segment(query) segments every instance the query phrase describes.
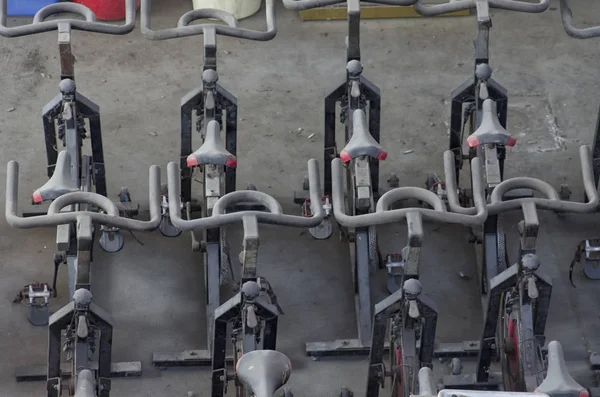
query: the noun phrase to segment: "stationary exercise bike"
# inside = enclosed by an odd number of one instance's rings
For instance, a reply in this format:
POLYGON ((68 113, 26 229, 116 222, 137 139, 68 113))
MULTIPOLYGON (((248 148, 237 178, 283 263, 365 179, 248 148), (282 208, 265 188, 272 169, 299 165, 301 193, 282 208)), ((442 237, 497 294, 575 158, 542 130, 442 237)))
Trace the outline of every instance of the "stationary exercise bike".
POLYGON ((543 381, 534 391, 528 392, 500 391, 472 390, 467 390, 445 389, 437 392, 437 383, 434 379, 433 374, 430 368, 425 367, 420 370, 418 375, 419 389, 419 396, 438 397, 451 397, 455 396, 474 397, 542 397, 546 396, 551 397, 589 397, 589 392, 572 378, 567 369, 561 344, 556 341, 552 341, 548 344, 547 363, 548 361, 547 373, 543 381))
MULTIPOLYGON (((210 217, 216 202, 221 197, 236 190, 238 111, 237 98, 220 84, 217 69, 217 35, 221 35, 257 41, 270 41, 276 36, 276 29, 274 0, 266 0, 266 32, 238 27, 238 22, 233 15, 221 10, 211 9, 199 9, 188 12, 181 17, 176 28, 161 30, 151 30, 151 0, 143 0, 141 4, 141 22, 143 35, 150 40, 165 40, 200 35, 204 36, 204 62, 201 86, 188 93, 181 101, 181 149, 180 153, 182 196, 183 203, 201 203, 186 207, 186 219, 192 219, 194 213, 200 211, 202 218, 210 217), (199 133, 203 142, 198 150, 193 151, 193 128, 199 133), (198 198, 193 196, 192 180, 200 180, 203 186, 198 198), (215 19, 224 24, 212 23, 193 25, 194 21, 208 18, 215 19), (224 129, 225 141, 221 139, 221 129, 224 129)), ((212 317, 216 308, 221 304, 220 287, 233 279, 232 263, 227 242, 227 227, 205 229, 199 242, 191 231, 193 251, 202 251, 204 258, 207 323, 208 352, 212 349, 212 317)), ((210 356, 190 357, 185 352, 171 357, 163 354, 154 356, 154 364, 160 366, 197 365, 210 365, 210 356), (184 357, 195 359, 190 361, 184 357)), ((163 218, 160 229, 164 236, 174 237, 182 232, 172 224, 169 215, 168 197, 165 185, 162 198, 163 218)))
MULTIPOLYGON (((458 173, 464 160, 483 159, 489 216, 482 230, 475 230, 476 242, 483 247, 483 263, 479 263, 479 276, 484 314, 483 332, 480 341, 465 344, 476 348, 455 350, 440 348, 444 355, 453 356, 476 354, 478 359, 475 375, 461 375, 459 360, 454 362, 453 375, 445 377, 444 384, 453 388, 492 389, 500 387, 512 391, 532 391, 542 383, 546 369, 542 351, 545 341, 545 328, 552 287, 551 281, 542 271, 536 249, 539 225, 537 208, 560 213, 590 213, 596 210, 598 198, 593 179, 591 152, 587 145, 580 148, 581 163, 587 203, 579 203, 562 200, 563 196, 548 184, 538 179, 522 177, 503 180, 504 163, 506 147, 516 143, 505 129, 506 107, 506 95, 491 78, 491 70, 487 63, 487 41, 490 23, 489 6, 527 12, 540 12, 548 7, 548 1, 537 4, 507 1, 464 1, 426 7, 418 2, 415 7, 421 14, 428 15, 477 7, 480 35, 476 43, 476 79, 466 83, 453 93, 450 147, 454 154, 454 159, 445 157, 445 167, 454 166, 458 173), (519 209, 523 211, 524 219, 518 226, 520 241, 518 260, 511 266, 506 255, 505 236, 499 227, 498 216, 502 213, 519 209), (498 352, 503 373, 499 376, 490 376, 490 362, 498 352), (465 132, 472 132, 466 139, 469 150, 468 155, 463 155, 463 140, 465 132), (533 192, 540 194, 544 198, 533 198, 533 192), (499 110, 496 103, 503 103, 499 110)), ((451 211, 466 214, 474 213, 475 209, 463 209, 460 204, 471 201, 467 190, 461 190, 463 197, 459 197, 458 178, 446 181, 447 200, 451 211)))
MULTIPOLYGON (((575 265, 583 261, 583 272, 586 277, 590 279, 596 280, 600 279, 600 238, 594 238, 582 241, 577 248, 570 269, 569 274, 571 282, 573 283, 572 276, 575 265)), ((573 15, 568 1, 561 0, 560 4, 561 12, 561 18, 566 31, 569 36, 579 39, 586 39, 600 37, 600 26, 584 28, 576 28, 573 24, 573 15)), ((598 115, 598 120, 594 135, 592 150, 593 163, 594 181, 597 187, 600 179, 600 109, 598 115)), ((595 365, 600 368, 600 362, 595 365)))
MULTIPOLYGON (((79 191, 88 192, 94 191, 98 194, 108 197, 106 181, 99 108, 96 104, 77 91, 74 72, 74 59, 71 49, 71 30, 78 30, 115 35, 125 35, 135 28, 135 0, 126 0, 126 20, 123 26, 97 22, 94 13, 82 4, 60 3, 47 6, 38 11, 34 17, 32 24, 10 27, 6 25, 7 7, 7 0, 0 0, 0 35, 7 37, 27 36, 54 30, 58 30, 58 39, 61 69, 60 93, 44 107, 42 114, 49 181, 34 192, 32 199, 34 206, 24 211, 25 217, 46 214, 47 207, 42 204, 54 200, 66 193, 79 191), (64 169, 59 169, 59 147, 57 140, 61 141, 66 150, 69 160, 64 169), (81 16, 85 19, 55 19, 46 21, 47 18, 59 13, 73 13, 81 16), (89 137, 91 145, 91 155, 84 155, 84 139, 89 137), (86 120, 89 125, 89 135, 86 129, 86 120)), ((60 264, 67 263, 69 278, 69 296, 73 297, 77 251, 77 230, 69 223, 57 227, 57 244, 59 253, 54 256, 55 273, 51 289, 46 283, 28 285, 22 293, 29 299, 30 307, 28 318, 32 324, 42 326, 48 324, 48 302, 52 292, 56 296, 56 280, 60 264)), ((101 227, 100 245, 106 252, 117 252, 123 247, 124 239, 119 231, 105 225, 101 227)), ((122 214, 129 217, 137 215, 138 206, 131 202, 131 197, 126 188, 122 188, 117 206, 122 214)), ((91 257, 92 246, 89 249, 91 257)))
MULTIPOLYGON (((308 176, 310 192, 310 212, 302 216, 283 215, 280 204, 272 197, 265 193, 253 190, 237 191, 226 194, 216 201, 211 216, 205 218, 184 220, 181 216, 181 182, 179 165, 174 162, 168 164, 168 174, 169 214, 173 225, 182 230, 203 230, 220 227, 242 221, 244 234, 242 251, 240 255, 241 261, 240 292, 218 307, 209 319, 213 324, 211 337, 212 387, 212 397, 222 397, 226 394, 228 380, 235 379, 238 396, 250 395, 250 391, 245 389, 242 380, 228 372, 226 347, 229 340, 233 345, 233 368, 239 368, 246 362, 245 355, 258 350, 276 350, 278 314, 284 314, 268 281, 258 273, 258 248, 259 244, 258 223, 264 223, 302 228, 314 227, 320 224, 325 216, 321 201, 321 193, 318 163, 314 158, 308 162, 308 176), (239 210, 245 208, 250 204, 263 206, 267 211, 239 210)), ((279 374, 280 380, 285 381, 287 371, 279 374)), ((203 354, 195 351, 194 356, 203 354)))
MULTIPOLYGON (((351 172, 347 174, 347 190, 346 204, 354 216, 375 212, 375 205, 380 194, 379 181, 379 162, 386 159, 387 153, 380 144, 381 112, 381 96, 379 88, 363 76, 360 46, 360 0, 282 0, 287 9, 302 10, 347 2, 348 15, 348 35, 346 41, 346 65, 345 78, 325 97, 324 140, 324 203, 328 216, 331 209, 329 202, 332 192, 332 177, 331 160, 338 157, 343 161, 351 172), (344 148, 338 148, 336 143, 337 105, 342 109, 338 119, 344 126, 344 148)), ((346 355, 368 354, 372 331, 372 308, 370 286, 370 268, 376 269, 383 265, 377 244, 376 230, 373 225, 356 228, 344 229, 343 233, 349 244, 355 295, 358 335, 358 339, 328 342, 310 342, 306 344, 306 353, 311 356, 346 355)), ((310 231, 313 237, 320 239, 328 238, 333 234, 332 219, 327 217, 324 224, 310 231)), ((398 282, 397 268, 387 267, 390 280, 388 287, 390 294, 402 288, 402 284, 398 282)), ((414 4, 416 0, 375 0, 370 3, 406 6, 414 4)), ((295 201, 300 204, 304 204, 306 197, 306 182, 304 192, 296 195, 295 201)), ((393 175, 390 179, 390 187, 398 187, 398 178, 393 175)))
MULTIPOLYGON (((75 230, 74 250, 75 254, 74 267, 70 273, 73 277, 69 282, 69 288, 73 293, 71 302, 50 316, 48 327, 48 360, 44 375, 37 375, 30 370, 17 370, 17 380, 42 376, 47 382, 47 397, 60 397, 65 388, 69 396, 84 397, 110 397, 112 376, 141 374, 141 363, 129 363, 114 371, 111 357, 112 349, 113 325, 109 315, 92 301, 91 284, 92 272, 91 253, 94 240, 95 225, 102 225, 115 231, 120 229, 140 231, 153 231, 160 225, 160 169, 154 165, 150 170, 149 187, 150 221, 135 220, 120 216, 120 211, 114 203, 103 195, 87 191, 74 191, 64 192, 54 199, 48 208, 47 214, 24 218, 18 215, 18 188, 19 164, 13 160, 8 164, 6 188, 6 220, 12 227, 24 229, 65 225, 75 230), (61 366, 61 358, 65 354, 71 369, 64 371, 61 366)), ((55 171, 51 180, 57 186, 71 186, 71 176, 69 169, 71 164, 70 153, 62 150, 58 155, 55 171)), ((58 240, 59 250, 62 243, 58 240)))
MULTIPOLYGON (((416 392, 416 374, 422 366, 431 367, 433 363, 437 314, 436 306, 426 297, 421 296, 422 286, 419 279, 423 233, 423 219, 438 222, 478 226, 484 224, 487 214, 480 159, 475 159, 471 165, 473 178, 474 196, 477 212, 473 215, 467 215, 447 212, 445 204, 439 196, 427 189, 415 187, 401 187, 392 189, 381 196, 373 213, 357 215, 346 215, 343 168, 343 163, 339 158, 332 161, 333 206, 336 219, 342 226, 355 228, 400 222, 406 219, 408 230, 408 244, 403 248, 401 257, 397 258, 399 275, 403 288, 376 305, 373 322, 373 332, 370 345, 368 379, 366 397, 378 397, 380 388, 384 386, 386 376, 390 376, 392 380, 391 396, 396 397, 402 396, 407 397, 416 392), (389 336, 391 370, 387 372, 383 360, 386 337, 388 327, 391 332, 389 336), (419 206, 399 209, 391 209, 396 202, 411 200, 419 206), (423 208, 423 203, 430 207, 423 208)), ((454 179, 454 166, 446 169, 447 177, 454 179)), ((444 156, 452 158, 452 152, 447 151, 444 156)))

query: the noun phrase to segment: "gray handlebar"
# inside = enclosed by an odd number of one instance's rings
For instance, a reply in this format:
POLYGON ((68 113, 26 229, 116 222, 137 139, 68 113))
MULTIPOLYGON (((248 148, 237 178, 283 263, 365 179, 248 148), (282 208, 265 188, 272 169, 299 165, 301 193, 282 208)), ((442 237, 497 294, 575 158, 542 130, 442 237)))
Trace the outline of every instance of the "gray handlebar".
POLYGON ((600 27, 580 28, 576 28, 573 24, 573 15, 567 0, 561 0, 560 2, 561 16, 563 24, 568 35, 575 38, 584 39, 592 38, 600 36, 600 27))
POLYGON ((461 224, 466 225, 481 225, 487 218, 483 177, 480 159, 474 159, 471 166, 473 181, 475 202, 477 210, 475 215, 460 214, 447 212, 443 203, 437 195, 423 188, 411 187, 404 187, 392 189, 380 197, 374 213, 353 216, 345 214, 343 165, 340 159, 333 159, 332 164, 332 197, 335 219, 342 225, 348 227, 361 227, 398 222, 406 218, 408 213, 419 213, 424 219, 436 222, 461 224), (403 199, 413 199, 423 201, 430 205, 435 209, 419 208, 407 208, 391 210, 387 209, 395 202, 403 199))
MULTIPOLYGON (((507 179, 496 186, 492 192, 490 202, 487 206, 489 214, 495 214, 520 209, 528 203, 533 203, 538 208, 558 212, 585 213, 593 212, 597 209, 599 201, 597 190, 595 186, 593 172, 592 155, 590 147, 585 145, 580 147, 580 159, 584 186, 588 202, 584 203, 561 201, 559 194, 551 185, 538 179, 526 177, 519 177, 507 179), (545 198, 525 198, 503 201, 504 194, 516 189, 530 189, 542 194, 545 198)), ((464 208, 459 205, 458 190, 456 185, 454 156, 452 152, 448 151, 444 155, 444 164, 448 197, 448 203, 451 211, 463 214, 472 214, 476 212, 476 208, 464 208)))
MULTIPOLYGON (((471 9, 477 8, 477 0, 450 0, 449 3, 430 5, 423 4, 423 0, 418 0, 414 6, 415 11, 421 15, 426 16, 432 16, 471 9)), ((537 3, 532 3, 515 0, 487 0, 489 7, 506 10, 529 13, 540 13, 546 11, 550 4, 550 0, 541 0, 537 3)))
POLYGON ((169 213, 172 224, 181 230, 210 229, 242 221, 246 216, 254 216, 259 223, 263 223, 304 228, 310 228, 319 225, 325 216, 322 204, 322 196, 320 184, 320 174, 318 161, 312 158, 308 163, 309 191, 311 210, 312 208, 312 217, 287 215, 282 213, 281 206, 274 198, 265 193, 254 191, 237 191, 229 193, 223 196, 216 202, 211 216, 204 218, 189 220, 182 219, 181 215, 180 182, 180 169, 178 163, 172 162, 168 164, 168 179, 169 213), (226 213, 227 208, 238 203, 246 203, 263 205, 269 212, 257 211, 245 211, 226 213))
POLYGON ((160 168, 154 165, 150 168, 149 181, 149 191, 150 221, 142 221, 120 217, 118 209, 113 202, 104 196, 90 192, 74 192, 63 195, 52 202, 46 215, 23 218, 18 215, 18 192, 19 164, 15 161, 10 161, 7 168, 6 201, 5 216, 8 224, 15 228, 24 229, 43 227, 51 227, 74 222, 81 216, 89 216, 93 222, 103 225, 134 231, 148 231, 155 230, 161 223, 161 197, 160 168), (65 212, 59 212, 65 207, 72 204, 88 204, 96 206, 107 213, 100 213, 87 211, 65 212))
MULTIPOLYGON (((359 0, 283 0, 283 3, 286 8, 292 10, 305 10, 315 8, 328 6, 348 2, 349 6, 353 3, 359 4, 359 0)), ((370 3, 382 4, 400 6, 410 6, 415 4, 418 0, 369 0, 370 3)))
POLYGON ((205 29, 214 29, 216 33, 221 35, 257 41, 267 41, 271 40, 276 36, 277 30, 275 15, 275 11, 274 0, 266 0, 266 17, 267 31, 260 31, 243 28, 239 28, 237 21, 233 15, 222 10, 210 9, 203 9, 191 11, 183 15, 179 20, 178 27, 161 30, 151 30, 151 0, 142 0, 141 5, 141 27, 142 33, 147 39, 154 40, 166 40, 176 38, 186 37, 204 34, 205 29), (213 18, 218 20, 228 25, 222 25, 213 23, 194 25, 190 25, 194 20, 213 18))
POLYGON ((538 208, 548 210, 555 212, 588 213, 597 211, 599 200, 598 193, 595 185, 593 173, 592 154, 589 146, 584 145, 579 148, 583 182, 588 202, 582 203, 566 201, 561 201, 558 194, 555 189, 545 182, 532 178, 523 178, 525 177, 507 179, 499 184, 494 190, 491 195, 491 202, 488 206, 488 210, 490 214, 494 214, 522 208, 524 204, 531 203, 535 204, 538 208), (546 198, 525 198, 507 201, 503 201, 503 196, 508 192, 516 189, 531 189, 539 192, 546 196, 546 198))
POLYGON ((92 10, 81 4, 69 3, 58 3, 49 5, 39 10, 35 15, 31 24, 21 26, 7 27, 7 0, 0 0, 0 35, 6 37, 17 37, 31 35, 50 31, 57 30, 60 24, 68 24, 72 29, 114 35, 123 35, 131 32, 135 28, 136 10, 135 0, 126 0, 126 17, 125 24, 121 25, 117 25, 100 22, 96 22, 96 17, 92 10), (72 19, 59 19, 47 21, 45 19, 53 15, 62 13, 73 13, 83 16, 86 20, 72 19))

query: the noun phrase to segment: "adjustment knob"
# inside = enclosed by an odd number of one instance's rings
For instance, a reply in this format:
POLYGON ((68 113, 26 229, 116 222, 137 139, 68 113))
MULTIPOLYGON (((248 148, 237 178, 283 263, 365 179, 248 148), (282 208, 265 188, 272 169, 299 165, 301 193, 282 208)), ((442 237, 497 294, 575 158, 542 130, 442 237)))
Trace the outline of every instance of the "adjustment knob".
POLYGON ((541 264, 539 259, 537 255, 532 253, 531 253, 524 255, 522 259, 522 265, 525 270, 533 272, 539 268, 541 264))
POLYGON ((90 305, 92 301, 92 295, 90 291, 84 288, 80 288, 74 292, 73 299, 74 302, 76 306, 79 306, 86 307, 90 305))
POLYGON ((247 281, 249 282, 245 282, 242 286, 242 295, 249 300, 253 300, 259 296, 260 292, 260 287, 258 283, 253 281, 247 281))
POLYGON ((492 68, 487 64, 480 64, 476 66, 476 72, 475 70, 476 77, 480 80, 487 80, 491 78, 492 72, 492 68))
POLYGON ((66 94, 74 94, 76 90, 76 85, 74 81, 70 79, 63 79, 59 84, 59 89, 61 93, 66 94))
POLYGON ((215 84, 218 80, 218 76, 217 72, 213 69, 208 69, 203 72, 202 78, 205 83, 210 84, 215 84))
POLYGON ((356 60, 353 60, 347 63, 347 71, 351 77, 358 77, 362 73, 363 69, 361 62, 356 60))
POLYGON ((408 299, 414 299, 418 297, 421 293, 423 288, 421 283, 419 280, 415 279, 409 279, 404 282, 403 289, 408 299))

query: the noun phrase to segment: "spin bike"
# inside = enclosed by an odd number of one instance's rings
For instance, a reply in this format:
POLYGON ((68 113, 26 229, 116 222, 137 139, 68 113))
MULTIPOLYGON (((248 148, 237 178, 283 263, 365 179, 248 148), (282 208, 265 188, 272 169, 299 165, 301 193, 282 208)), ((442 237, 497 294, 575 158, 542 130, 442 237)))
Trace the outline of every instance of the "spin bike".
MULTIPOLYGON (((240 255, 241 261, 240 292, 218 307, 210 319, 213 323, 212 342, 212 397, 222 397, 227 393, 227 381, 235 378, 238 396, 250 395, 237 376, 232 377, 227 370, 226 346, 229 339, 233 344, 233 368, 239 368, 244 362, 245 355, 256 350, 276 350, 276 344, 278 315, 283 313, 273 290, 267 280, 258 274, 258 248, 259 244, 258 223, 263 223, 304 228, 314 227, 321 223, 324 217, 324 211, 322 205, 318 162, 313 159, 308 162, 308 175, 310 190, 310 213, 303 216, 295 216, 282 214, 281 206, 274 198, 265 193, 251 190, 237 191, 226 194, 216 201, 211 216, 199 219, 184 220, 181 216, 180 188, 181 184, 179 164, 172 162, 168 164, 168 178, 169 212, 173 225, 182 230, 209 229, 242 221, 244 234, 242 251, 240 255), (267 211, 239 210, 239 204, 244 208, 250 203, 265 207, 267 211), (231 324, 232 333, 228 336, 228 324, 231 324)), ((191 356, 202 354, 197 352, 191 356)))
MULTIPOLYGON (((355 228, 399 222, 405 219, 408 227, 408 243, 402 250, 402 255, 395 259, 399 277, 403 287, 375 306, 372 338, 370 342, 369 367, 366 397, 378 397, 380 388, 384 387, 386 376, 390 376, 392 380, 391 396, 409 396, 415 392, 417 371, 423 366, 431 367, 433 362, 437 316, 436 306, 428 298, 421 296, 422 286, 418 279, 421 259, 421 250, 423 239, 423 219, 438 222, 477 226, 482 225, 487 215, 480 158, 471 163, 473 179, 474 195, 477 213, 473 215, 449 213, 440 197, 427 189, 415 187, 400 187, 392 189, 381 196, 373 213, 357 215, 347 215, 346 210, 344 186, 343 164, 341 159, 335 159, 332 163, 333 206, 336 219, 343 227, 355 228), (397 201, 412 200, 426 204, 432 208, 415 207, 396 209, 390 209, 397 201), (391 332, 389 336, 391 371, 386 371, 383 359, 388 324, 391 332)), ((448 177, 455 178, 453 166, 446 170, 448 177)), ((452 157, 452 153, 448 150, 444 155, 452 157)))
MULTIPOLYGON (((199 9, 188 12, 181 17, 176 28, 155 31, 151 29, 151 0, 143 0, 141 4, 141 25, 144 36, 151 40, 163 40, 200 35, 204 36, 204 63, 202 77, 202 86, 188 93, 181 101, 181 149, 180 153, 182 196, 183 203, 195 203, 192 193, 192 180, 200 180, 203 186, 200 196, 201 206, 188 206, 186 212, 187 219, 192 219, 192 213, 200 211, 202 218, 210 217, 219 198, 236 190, 238 111, 237 98, 218 83, 217 62, 217 35, 221 35, 257 41, 270 41, 276 36, 276 29, 274 0, 266 0, 266 32, 238 27, 238 22, 233 15, 221 10, 211 9, 199 9), (192 127, 200 134, 203 143, 198 150, 193 151, 192 127), (194 20, 213 18, 225 25, 213 23, 193 25, 194 20), (221 138, 221 127, 224 126, 225 142, 221 138), (202 176, 194 178, 195 171, 202 176)), ((207 323, 208 352, 212 349, 212 317, 216 308, 220 305, 220 287, 229 283, 234 278, 227 240, 227 230, 224 226, 204 230, 201 240, 197 241, 194 231, 190 232, 193 251, 202 251, 204 258, 207 323)), ((210 365, 210 356, 205 354, 193 361, 195 365, 178 354, 170 356, 161 354, 154 356, 153 363, 158 366, 169 366, 210 365)), ((168 194, 164 185, 162 200, 163 216, 160 229, 164 236, 176 237, 182 232, 172 224, 169 215, 168 194)))
MULTIPOLYGON (((33 194, 32 200, 35 205, 23 211, 25 216, 33 216, 46 214, 47 207, 42 203, 54 200, 66 193, 79 191, 88 192, 94 191, 98 194, 108 197, 106 181, 99 108, 96 104, 77 91, 74 74, 74 59, 71 49, 71 30, 78 30, 115 35, 125 35, 135 28, 135 0, 126 0, 126 20, 124 26, 97 22, 94 13, 81 4, 63 3, 53 4, 43 8, 36 13, 31 24, 7 28, 7 0, 0 0, 0 35, 7 37, 16 37, 32 35, 49 31, 58 30, 58 41, 61 70, 60 93, 45 106, 42 114, 49 181, 33 194), (59 149, 57 139, 61 141, 67 152, 69 161, 63 168, 59 168, 59 149), (81 16, 85 19, 55 19, 46 21, 47 18, 59 13, 73 13, 81 16), (83 140, 88 137, 91 143, 91 156, 83 154, 84 149, 83 140), (89 125, 89 136, 86 130, 86 120, 89 125)), ((69 223, 58 225, 57 232, 57 246, 60 253, 54 256, 55 273, 51 289, 46 283, 29 284, 21 294, 29 298, 30 308, 28 318, 33 325, 43 326, 48 324, 48 302, 52 292, 56 296, 56 280, 60 264, 67 264, 70 283, 69 296, 73 297, 77 250, 77 230, 69 223)), ((106 252, 117 252, 123 247, 124 241, 120 232, 104 225, 101 229, 100 245, 106 252)), ((123 187, 119 195, 120 202, 116 204, 120 212, 129 217, 137 216, 138 206, 131 202, 130 193, 123 187)))
MULTIPOLYGON (((578 246, 572 263, 570 269, 570 279, 573 284, 572 275, 575 264, 583 260, 583 272, 587 278, 595 280, 600 279, 599 262, 600 264, 600 238, 586 239, 578 246)), ((568 35, 574 38, 581 39, 586 39, 600 37, 600 27, 576 28, 573 24, 573 15, 568 1, 561 0, 560 4, 562 21, 568 35)), ((598 113, 598 120, 595 131, 592 149, 593 162, 594 181, 597 187, 600 179, 600 110, 598 113)), ((600 361, 594 365, 596 369, 600 368, 600 361)))
MULTIPOLYGON (((348 35, 346 41, 346 65, 345 78, 325 97, 324 140, 324 203, 328 215, 331 211, 330 199, 332 192, 332 175, 331 160, 339 157, 351 171, 347 177, 347 205, 355 216, 375 212, 375 204, 380 194, 379 181, 379 162, 386 159, 387 153, 380 144, 381 106, 381 96, 379 88, 363 76, 360 46, 360 0, 282 0, 287 9, 302 10, 347 2, 348 15, 348 35), (339 120, 344 126, 345 133, 344 142, 345 146, 339 151, 336 142, 337 104, 341 109, 339 120)), ((344 234, 349 243, 351 263, 354 284, 358 339, 350 340, 338 340, 331 342, 306 342, 306 354, 312 357, 368 354, 372 331, 372 308, 370 286, 370 268, 376 269, 382 265, 378 246, 375 226, 367 226, 345 230, 344 234)), ((321 226, 310 230, 313 237, 320 239, 330 238, 333 231, 331 219, 329 215, 321 226)), ((388 288, 392 293, 402 288, 402 284, 396 283, 397 278, 393 267, 388 267, 390 281, 388 288)), ((407 6, 414 4, 416 0, 376 0, 371 3, 407 6)), ((306 182, 303 193, 296 193, 295 203, 302 204, 306 201, 306 182)), ((394 175, 390 179, 390 187, 398 187, 398 178, 394 175)))
POLYGON ((530 392, 496 391, 444 389, 437 393, 437 382, 433 379, 433 374, 430 368, 425 367, 420 370, 418 375, 419 387, 419 396, 438 397, 451 397, 455 396, 474 397, 582 397, 589 397, 588 391, 574 380, 567 369, 561 344, 556 341, 551 341, 548 345, 548 352, 547 356, 548 366, 547 374, 542 382, 534 391, 530 392))
MULTIPOLYGON (((6 188, 6 221, 13 227, 23 229, 68 225, 75 230, 75 259, 69 286, 73 293, 71 302, 50 316, 48 328, 48 367, 43 369, 48 397, 60 397, 64 388, 69 396, 86 397, 109 397, 111 389, 111 376, 128 376, 141 374, 141 363, 120 363, 116 365, 111 362, 113 326, 109 315, 92 301, 91 285, 92 251, 95 224, 109 227, 114 231, 120 229, 140 231, 149 231, 157 229, 161 220, 160 201, 160 169, 153 165, 150 170, 149 187, 150 221, 139 221, 120 216, 120 211, 114 203, 103 195, 87 191, 68 191, 55 198, 48 208, 47 214, 24 218, 18 215, 18 188, 19 164, 12 160, 8 165, 6 188), (70 363, 70 369, 63 369, 60 362, 63 352, 70 363)), ((56 168, 51 180, 58 187, 68 187, 72 185, 71 175, 69 171, 71 163, 70 154, 64 150, 58 154, 56 168)), ((39 376, 25 369, 25 377, 39 376)), ((17 380, 23 380, 17 370, 17 380)), ((60 251, 61 241, 56 241, 60 251)))

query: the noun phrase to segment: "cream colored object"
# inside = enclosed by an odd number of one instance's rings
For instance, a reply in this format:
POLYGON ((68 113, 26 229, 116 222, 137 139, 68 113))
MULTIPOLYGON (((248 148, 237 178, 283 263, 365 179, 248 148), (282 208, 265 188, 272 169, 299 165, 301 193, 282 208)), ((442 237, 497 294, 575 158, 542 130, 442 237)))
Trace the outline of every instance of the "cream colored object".
POLYGON ((241 19, 246 18, 258 12, 261 6, 262 0, 193 0, 194 9, 207 8, 213 8, 223 10, 232 14, 233 14, 236 19, 241 19))

